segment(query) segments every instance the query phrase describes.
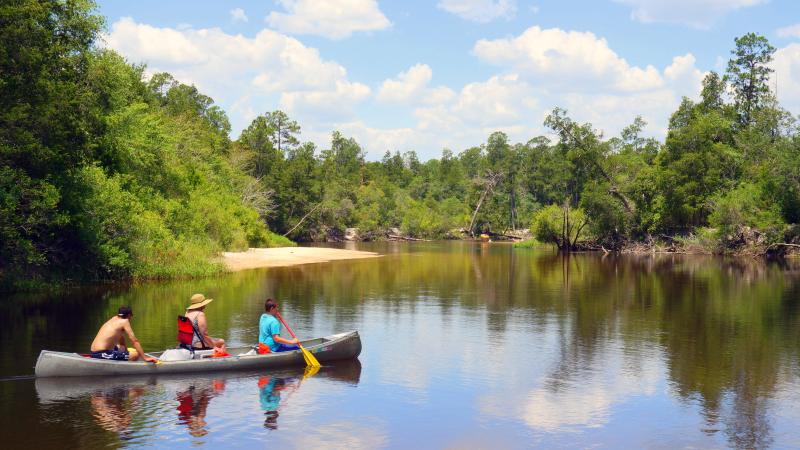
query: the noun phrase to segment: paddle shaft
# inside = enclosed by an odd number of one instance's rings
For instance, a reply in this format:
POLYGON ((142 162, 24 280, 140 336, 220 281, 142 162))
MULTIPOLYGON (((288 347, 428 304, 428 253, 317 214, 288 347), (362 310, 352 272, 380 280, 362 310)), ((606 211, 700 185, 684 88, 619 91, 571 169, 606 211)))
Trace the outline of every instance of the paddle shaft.
POLYGON ((301 350, 308 366, 316 368, 317 371, 320 366, 320 364, 314 356, 308 350, 304 348, 295 334, 285 321, 276 309, 276 315, 280 321, 289 332, 293 338, 299 342, 297 344, 301 350))
POLYGON ((276 315, 285 328, 289 331, 290 335, 295 339, 298 339, 298 344, 301 348, 302 346, 299 342, 299 340, 293 331, 288 325, 282 317, 280 313, 276 311, 276 315))

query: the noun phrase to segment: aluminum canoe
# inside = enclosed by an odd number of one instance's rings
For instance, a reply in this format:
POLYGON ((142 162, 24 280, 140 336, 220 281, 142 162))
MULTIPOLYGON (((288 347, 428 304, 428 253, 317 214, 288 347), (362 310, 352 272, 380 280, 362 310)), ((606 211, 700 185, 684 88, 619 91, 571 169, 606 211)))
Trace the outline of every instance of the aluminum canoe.
MULTIPOLYGON (((52 377, 115 376, 126 375, 149 375, 234 370, 267 369, 295 366, 304 366, 306 363, 300 350, 262 355, 251 354, 252 347, 228 348, 231 357, 211 358, 211 351, 196 351, 194 359, 182 361, 173 361, 156 364, 140 361, 133 362, 113 361, 89 358, 76 353, 70 353, 42 350, 35 365, 35 374, 37 378, 52 377)), ((358 357, 362 349, 360 337, 356 330, 320 338, 302 341, 303 346, 312 353, 321 362, 350 359, 358 357)), ((158 358, 161 352, 148 353, 148 355, 158 358)))

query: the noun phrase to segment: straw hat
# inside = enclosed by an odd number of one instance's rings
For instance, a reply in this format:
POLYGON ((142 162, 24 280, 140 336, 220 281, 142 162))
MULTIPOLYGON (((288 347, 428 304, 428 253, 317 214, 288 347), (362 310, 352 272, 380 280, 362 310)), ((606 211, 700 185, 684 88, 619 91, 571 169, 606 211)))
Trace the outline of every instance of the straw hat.
POLYGON ((193 295, 190 300, 191 304, 185 309, 190 310, 200 308, 205 306, 214 300, 212 299, 208 299, 202 294, 197 293, 193 295))

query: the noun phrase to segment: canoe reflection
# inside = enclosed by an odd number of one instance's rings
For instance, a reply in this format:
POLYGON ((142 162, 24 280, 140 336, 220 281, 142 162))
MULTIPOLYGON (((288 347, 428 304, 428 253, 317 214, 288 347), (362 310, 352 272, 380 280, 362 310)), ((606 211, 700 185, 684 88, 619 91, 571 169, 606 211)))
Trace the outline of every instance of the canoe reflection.
POLYGON ((216 379, 212 381, 206 380, 195 383, 182 390, 178 391, 176 398, 179 404, 177 408, 178 414, 178 423, 186 425, 189 430, 189 434, 195 437, 201 437, 208 434, 206 419, 207 409, 211 399, 224 391, 225 387, 225 380, 221 379, 216 379))
POLYGON ((253 384, 257 384, 260 407, 251 403, 253 410, 263 412, 264 427, 271 430, 277 429, 279 413, 292 403, 293 393, 301 389, 305 383, 332 382, 356 385, 360 382, 361 363, 357 360, 332 362, 308 379, 303 368, 282 369, 277 371, 216 373, 209 375, 198 374, 191 378, 181 375, 145 377, 117 377, 41 378, 34 380, 40 407, 57 413, 57 417, 68 417, 78 425, 88 419, 99 425, 103 432, 110 432, 129 444, 133 440, 156 434, 166 438, 177 429, 183 437, 186 432, 195 438, 205 440, 215 428, 208 425, 223 420, 223 427, 242 423, 242 415, 236 415, 235 424, 228 415, 215 415, 215 408, 208 409, 213 400, 223 409, 242 396, 253 398, 253 384), (163 427, 169 423, 177 423, 181 428, 163 427))

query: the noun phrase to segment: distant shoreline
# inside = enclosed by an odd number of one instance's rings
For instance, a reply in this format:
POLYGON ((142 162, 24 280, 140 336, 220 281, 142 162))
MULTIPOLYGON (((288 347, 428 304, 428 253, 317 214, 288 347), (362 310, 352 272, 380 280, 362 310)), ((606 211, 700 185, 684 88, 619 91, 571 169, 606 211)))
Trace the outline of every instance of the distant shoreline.
POLYGON ((316 247, 278 247, 276 248, 251 248, 243 252, 223 252, 222 257, 222 262, 228 270, 234 272, 251 269, 274 267, 284 267, 305 264, 327 262, 337 260, 342 260, 374 258, 382 255, 372 252, 316 247))

